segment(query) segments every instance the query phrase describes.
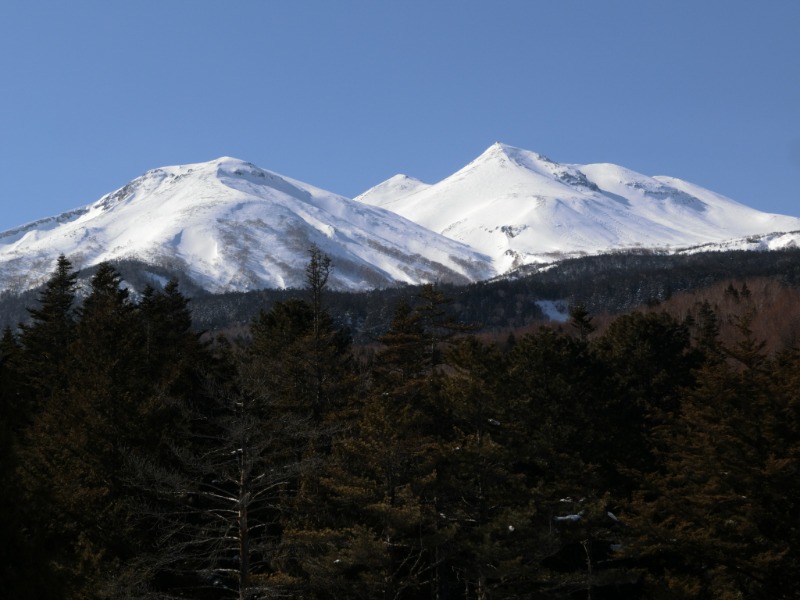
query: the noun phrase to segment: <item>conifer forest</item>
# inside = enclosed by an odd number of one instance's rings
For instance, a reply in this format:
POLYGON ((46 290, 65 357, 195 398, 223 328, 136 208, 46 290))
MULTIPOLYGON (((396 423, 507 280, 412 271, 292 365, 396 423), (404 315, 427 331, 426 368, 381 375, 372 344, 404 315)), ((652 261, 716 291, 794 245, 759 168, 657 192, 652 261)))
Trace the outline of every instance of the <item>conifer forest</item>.
POLYGON ((307 288, 260 311, 242 337, 202 334, 193 328, 191 304, 176 282, 132 296, 113 265, 102 264, 79 296, 73 266, 63 255, 21 326, 5 328, 0 345, 0 530, 0 596, 15 599, 362 599, 367 600, 612 599, 797 599, 800 588, 800 347, 768 345, 753 325, 759 313, 747 286, 730 286, 725 304, 698 300, 680 318, 660 309, 622 313, 601 326, 584 305, 571 306, 569 322, 491 337, 453 315, 449 297, 434 284, 414 289, 394 306, 389 327, 369 343, 357 342, 327 311, 326 283, 333 264, 313 248, 306 268, 307 288))

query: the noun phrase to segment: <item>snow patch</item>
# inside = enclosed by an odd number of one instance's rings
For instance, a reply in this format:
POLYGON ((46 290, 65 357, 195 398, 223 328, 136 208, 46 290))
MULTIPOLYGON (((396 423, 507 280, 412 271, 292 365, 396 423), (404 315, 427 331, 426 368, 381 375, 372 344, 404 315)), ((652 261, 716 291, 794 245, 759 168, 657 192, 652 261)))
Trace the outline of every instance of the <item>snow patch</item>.
POLYGON ((539 300, 535 302, 549 320, 561 323, 565 322, 569 320, 569 310, 567 305, 564 301, 539 300))

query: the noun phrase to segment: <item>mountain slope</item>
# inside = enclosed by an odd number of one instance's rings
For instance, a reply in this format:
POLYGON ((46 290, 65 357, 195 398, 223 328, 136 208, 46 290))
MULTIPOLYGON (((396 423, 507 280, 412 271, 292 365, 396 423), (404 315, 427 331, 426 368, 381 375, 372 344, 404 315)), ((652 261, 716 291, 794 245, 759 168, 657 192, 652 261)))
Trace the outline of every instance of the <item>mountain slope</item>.
POLYGON ((402 283, 438 281, 469 282, 494 275, 487 258, 457 242, 438 235, 391 212, 362 204, 233 158, 224 157, 211 162, 154 169, 87 207, 0 233, 0 280, 5 288, 26 289, 45 279, 59 253, 67 255, 79 269, 106 260, 135 259, 184 273, 201 287, 216 292, 271 287, 302 287, 309 248, 314 244, 333 259, 332 288, 360 290, 402 283))
POLYGON ((649 177, 612 164, 573 165, 556 163, 539 154, 497 143, 464 168, 433 186, 405 175, 395 176, 352 200, 232 158, 152 170, 91 205, 0 233, 0 290, 24 291, 46 280, 59 253, 67 255, 78 269, 107 260, 134 260, 148 264, 153 271, 178 273, 195 285, 213 292, 302 286, 309 248, 314 244, 333 259, 332 289, 363 290, 403 283, 438 281, 464 283, 489 278, 520 266, 582 255, 633 249, 651 249, 679 252, 732 248, 769 249, 800 246, 800 218, 762 213, 695 185, 670 177, 649 177))
POLYGON ((800 230, 800 218, 762 213, 697 186, 670 177, 648 177, 611 164, 575 165, 559 164, 533 152, 497 143, 468 165, 435 185, 398 186, 392 184, 394 178, 358 196, 355 200, 385 208, 492 257, 496 270, 503 272, 521 265, 578 255, 639 248, 660 248, 672 250, 751 235, 800 230))

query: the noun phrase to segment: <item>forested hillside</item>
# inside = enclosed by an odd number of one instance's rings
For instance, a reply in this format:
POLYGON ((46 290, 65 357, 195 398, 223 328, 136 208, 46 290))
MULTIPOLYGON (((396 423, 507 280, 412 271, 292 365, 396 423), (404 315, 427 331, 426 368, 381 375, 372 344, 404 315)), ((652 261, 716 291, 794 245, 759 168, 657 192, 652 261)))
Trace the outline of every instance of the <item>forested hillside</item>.
MULTIPOLYGON (((766 252, 744 251, 708 252, 686 255, 667 255, 647 251, 618 253, 564 260, 550 265, 526 268, 509 277, 463 286, 436 284, 451 301, 450 311, 458 319, 479 324, 484 331, 504 331, 541 323, 546 317, 538 301, 555 301, 565 306, 582 304, 594 314, 617 314, 649 304, 662 302, 679 293, 705 289, 715 284, 757 278, 768 278, 789 287, 800 287, 800 249, 787 249, 766 252)), ((302 289, 266 289, 242 293, 210 294, 195 286, 180 272, 175 273, 130 260, 111 263, 123 277, 123 287, 143 291, 149 284, 156 287, 172 278, 179 282, 182 293, 191 298, 190 308, 194 330, 217 332, 224 330, 244 331, 259 310, 305 295, 302 289)), ((411 285, 355 293, 327 290, 326 307, 337 325, 348 328, 357 344, 373 342, 388 329, 396 305, 402 301, 410 301, 419 290, 411 285)), ((15 326, 30 319, 27 308, 35 303, 39 292, 31 291, 20 295, 9 292, 0 294, 0 327, 15 326)), ((79 272, 78 303, 88 291, 90 279, 98 267, 92 267, 79 272)))
MULTIPOLYGON (((397 300, 369 346, 355 346, 325 286, 332 266, 326 256, 312 249, 303 295, 272 302, 251 320, 240 342, 201 338, 176 282, 132 300, 113 265, 101 265, 83 302, 76 302, 74 270, 65 257, 29 309, 30 319, 20 330, 5 329, 0 348, 0 462, 3 594, 10 598, 163 598, 456 599, 795 598, 800 584, 800 531, 796 525, 800 492, 800 352, 793 337, 766 346, 755 286, 732 282, 715 301, 684 296, 680 307, 654 306, 678 292, 641 286, 652 307, 608 319, 598 330, 591 299, 608 287, 596 276, 564 325, 511 335, 494 345, 470 326, 481 313, 438 286, 424 286, 397 300)), ((572 298, 567 288, 557 288, 558 298, 572 298)))
MULTIPOLYGON (((679 293, 705 289, 718 283, 765 277, 790 287, 800 287, 800 249, 765 252, 742 251, 710 252, 687 255, 668 255, 649 252, 609 254, 565 260, 543 268, 522 270, 514 276, 465 286, 436 285, 452 302, 449 310, 461 320, 478 323, 484 331, 509 330, 540 322, 546 318, 536 301, 545 300, 559 301, 566 305, 582 304, 594 314, 618 314, 644 305, 662 302, 679 293)), ((355 294, 329 291, 327 306, 337 323, 348 326, 358 343, 372 341, 389 327, 395 304, 413 297, 417 290, 411 286, 355 294)), ((259 308, 299 295, 297 290, 264 290, 243 294, 202 295, 193 298, 193 315, 196 326, 206 330, 218 330, 234 324, 246 325, 259 308)))

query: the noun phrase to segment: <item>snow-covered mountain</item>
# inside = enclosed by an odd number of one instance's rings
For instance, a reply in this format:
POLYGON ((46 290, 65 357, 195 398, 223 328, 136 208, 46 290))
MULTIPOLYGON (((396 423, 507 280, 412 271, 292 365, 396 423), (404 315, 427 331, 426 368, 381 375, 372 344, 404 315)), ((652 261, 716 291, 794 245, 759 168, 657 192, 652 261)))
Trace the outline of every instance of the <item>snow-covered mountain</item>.
POLYGON ((502 273, 524 264, 547 262, 560 258, 628 249, 653 248, 671 251, 700 246, 707 250, 717 243, 722 247, 783 247, 800 244, 800 218, 763 213, 695 185, 670 177, 649 177, 613 164, 572 165, 556 163, 537 153, 496 143, 470 164, 439 183, 429 185, 404 175, 396 176, 357 197, 360 202, 389 209, 434 231, 461 242, 491 257, 498 272, 502 273), (737 243, 726 241, 760 235, 757 245, 754 241, 737 243), (762 237, 771 232, 797 232, 791 235, 762 237))
POLYGON ((65 254, 79 270, 106 260, 133 259, 181 273, 199 286, 214 292, 263 288, 303 287, 310 246, 315 245, 332 258, 334 267, 329 284, 336 289, 363 290, 403 282, 413 284, 434 281, 470 282, 495 275, 489 259, 459 242, 448 239, 382 208, 369 206, 277 174, 233 158, 224 157, 210 162, 154 169, 86 207, 0 233, 0 289, 25 290, 47 279, 59 254, 65 254))
POLYGON ((800 218, 763 213, 687 182, 668 177, 649 177, 612 164, 559 164, 533 152, 497 143, 467 166, 433 186, 403 174, 393 177, 352 200, 227 156, 210 162, 154 169, 88 206, 0 233, 0 289, 26 290, 46 280, 59 254, 67 255, 78 270, 106 260, 135 260, 149 265, 157 282, 162 272, 178 273, 197 286, 213 292, 304 286, 309 249, 315 245, 333 259, 332 288, 353 290, 436 281, 467 282, 486 279, 526 264, 548 262, 567 257, 631 249, 656 249, 674 253, 733 248, 766 249, 800 246, 800 218))

